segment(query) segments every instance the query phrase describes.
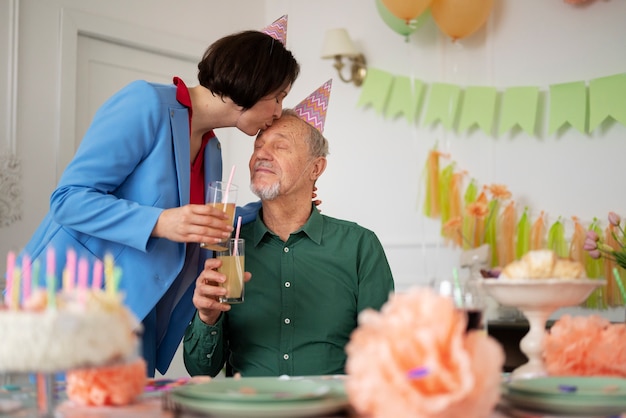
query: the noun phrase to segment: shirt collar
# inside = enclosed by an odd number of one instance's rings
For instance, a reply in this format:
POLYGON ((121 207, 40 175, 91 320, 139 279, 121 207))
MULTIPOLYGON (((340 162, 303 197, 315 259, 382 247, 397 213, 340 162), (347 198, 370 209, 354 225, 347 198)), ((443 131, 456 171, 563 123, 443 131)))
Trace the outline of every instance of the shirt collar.
MULTIPOLYGON (((318 245, 321 244, 323 229, 324 219, 320 212, 317 209, 313 203, 311 213, 306 223, 299 229, 291 234, 292 236, 301 232, 318 245)), ((266 234, 276 235, 267 228, 262 219, 262 209, 260 209, 258 213, 253 232, 253 243, 255 247, 259 244, 266 234)))
POLYGON ((189 114, 191 119, 192 105, 190 95, 188 89, 183 80, 178 77, 173 77, 173 84, 177 87, 176 92, 176 100, 183 105, 189 108, 189 114))

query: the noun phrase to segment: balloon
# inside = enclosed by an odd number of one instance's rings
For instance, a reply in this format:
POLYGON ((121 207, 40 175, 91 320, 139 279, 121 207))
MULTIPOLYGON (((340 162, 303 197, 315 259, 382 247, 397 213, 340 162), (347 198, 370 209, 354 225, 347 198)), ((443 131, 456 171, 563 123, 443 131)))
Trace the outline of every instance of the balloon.
POLYGON ((382 0, 382 2, 391 13, 397 17, 407 22, 422 14, 428 7, 432 0, 382 0))
POLYGON ((489 16, 493 5, 493 0, 434 0, 431 4, 430 8, 432 16, 440 29, 454 40, 463 38, 473 33, 483 25, 489 16))
POLYGON ((376 0, 376 5, 379 13, 383 21, 393 30, 400 35, 407 36, 411 34, 421 27, 430 16, 430 12, 428 9, 414 19, 411 19, 408 23, 404 20, 397 17, 387 9, 381 0, 376 0))

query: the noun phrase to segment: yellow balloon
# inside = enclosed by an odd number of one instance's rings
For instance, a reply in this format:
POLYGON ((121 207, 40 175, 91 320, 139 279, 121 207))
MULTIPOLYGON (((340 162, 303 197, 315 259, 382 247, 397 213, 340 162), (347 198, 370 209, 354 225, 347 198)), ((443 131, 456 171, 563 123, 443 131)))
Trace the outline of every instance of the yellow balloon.
POLYGON ((493 5, 493 0, 433 0, 430 6, 431 13, 433 18, 441 30, 454 40, 466 37, 473 33, 481 27, 485 23, 489 16, 493 5))
POLYGON ((382 0, 383 3, 391 13, 397 17, 406 21, 413 19, 422 14, 428 7, 431 4, 432 0, 382 0))

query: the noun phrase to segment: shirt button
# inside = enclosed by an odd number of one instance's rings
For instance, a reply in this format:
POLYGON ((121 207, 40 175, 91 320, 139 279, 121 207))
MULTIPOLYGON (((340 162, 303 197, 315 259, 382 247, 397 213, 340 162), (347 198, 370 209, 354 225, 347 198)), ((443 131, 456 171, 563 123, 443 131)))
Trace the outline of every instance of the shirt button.
POLYGON ((283 356, 284 360, 288 360, 289 358, 289 354, 284 354, 283 356))
POLYGON ((289 248, 288 247, 284 247, 284 252, 287 253, 289 252, 289 248))
POLYGON ((217 335, 217 331, 211 331, 210 335, 217 335))
POLYGON ((290 322, 291 322, 289 318, 285 318, 284 321, 285 324, 290 324, 290 322))
POLYGON ((205 356, 209 359, 212 358, 212 354, 210 353, 205 356))
POLYGON ((291 283, 287 281, 284 285, 285 285, 285 287, 289 288, 291 285, 291 283))

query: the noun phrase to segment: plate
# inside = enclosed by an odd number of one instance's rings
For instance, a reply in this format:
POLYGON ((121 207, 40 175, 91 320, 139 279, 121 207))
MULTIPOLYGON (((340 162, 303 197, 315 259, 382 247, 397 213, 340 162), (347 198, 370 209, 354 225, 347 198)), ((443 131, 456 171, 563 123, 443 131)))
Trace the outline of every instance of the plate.
POLYGON ((509 392, 523 394, 543 396, 583 397, 606 398, 610 398, 621 397, 626 399, 626 379, 607 377, 544 377, 540 378, 512 380, 508 385, 509 392))
POLYGON ((247 378, 245 379, 229 379, 213 380, 208 382, 184 386, 177 390, 177 395, 205 400, 224 402, 275 402, 298 401, 319 399, 328 395, 331 391, 330 385, 307 379, 299 380, 285 380, 274 378, 247 378))
MULTIPOLYGON (((554 394, 552 388, 543 390, 544 382, 538 383, 538 393, 528 392, 518 391, 510 385, 515 384, 519 385, 524 380, 516 380, 503 386, 502 399, 512 407, 535 412, 561 415, 566 414, 570 416, 598 416, 617 415, 626 412, 626 398, 623 393, 619 396, 594 396, 590 393, 598 388, 602 388, 606 382, 613 379, 607 378, 535 378, 526 381, 552 380, 549 384, 559 383, 574 386, 573 382, 579 379, 586 379, 597 380, 595 389, 590 388, 593 384, 585 384, 583 389, 579 389, 575 392, 554 394), (583 395, 577 394, 578 390, 582 390, 583 395)), ((533 383, 527 384, 523 387, 532 387, 533 383)))
POLYGON ((247 378, 237 379, 229 378, 175 388, 168 393, 169 400, 173 402, 175 408, 225 417, 270 418, 296 418, 317 416, 345 411, 349 404, 345 391, 343 379, 328 377, 307 378, 299 377, 285 379, 273 377, 269 378, 247 378), (241 395, 232 393, 241 392, 241 388, 255 388, 258 393, 244 399, 241 395), (275 396, 278 391, 280 396, 275 396))

